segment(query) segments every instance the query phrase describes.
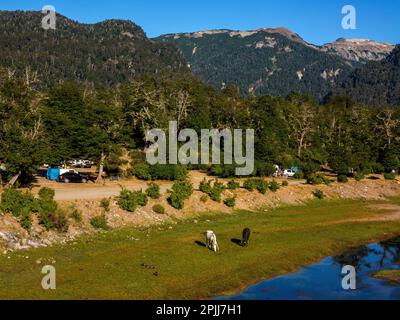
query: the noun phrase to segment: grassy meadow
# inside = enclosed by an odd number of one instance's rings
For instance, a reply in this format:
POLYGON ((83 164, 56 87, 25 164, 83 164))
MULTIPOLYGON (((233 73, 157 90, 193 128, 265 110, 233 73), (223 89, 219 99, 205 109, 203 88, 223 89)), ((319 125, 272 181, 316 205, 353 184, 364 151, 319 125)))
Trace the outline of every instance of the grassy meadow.
MULTIPOLYGON (((358 200, 336 202, 316 201, 304 206, 285 207, 266 212, 237 212, 233 215, 219 214, 206 214, 170 225, 141 230, 131 229, 117 230, 84 237, 68 244, 0 255, 0 299, 201 299, 234 292, 260 280, 294 271, 301 267, 318 261, 322 258, 339 252, 350 246, 372 242, 400 234, 400 221, 357 221, 367 217, 389 214, 385 210, 373 209, 368 205, 383 203, 358 200), (55 265, 57 273, 57 290, 46 291, 41 288, 42 268, 46 264, 55 265), (202 233, 210 229, 216 233, 221 251, 216 254, 204 248, 202 233), (243 248, 236 244, 244 227, 250 227, 253 232, 249 248, 243 248)), ((396 204, 400 203, 397 198, 390 202, 396 204)))

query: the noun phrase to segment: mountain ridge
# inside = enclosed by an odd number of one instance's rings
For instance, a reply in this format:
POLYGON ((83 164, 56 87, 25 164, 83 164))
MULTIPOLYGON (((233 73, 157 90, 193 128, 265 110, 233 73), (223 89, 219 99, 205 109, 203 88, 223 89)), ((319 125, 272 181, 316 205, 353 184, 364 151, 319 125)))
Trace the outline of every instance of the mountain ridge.
POLYGON ((0 43, 7 44, 0 46, 0 66, 14 69, 21 76, 27 65, 38 74, 38 78, 43 86, 65 81, 89 82, 98 85, 113 85, 128 82, 137 77, 144 74, 158 75, 170 73, 189 73, 184 59, 176 48, 172 45, 159 43, 148 38, 142 28, 129 20, 110 19, 93 24, 83 24, 58 14, 57 19, 56 30, 44 30, 41 25, 43 13, 32 11, 0 11, 0 43))

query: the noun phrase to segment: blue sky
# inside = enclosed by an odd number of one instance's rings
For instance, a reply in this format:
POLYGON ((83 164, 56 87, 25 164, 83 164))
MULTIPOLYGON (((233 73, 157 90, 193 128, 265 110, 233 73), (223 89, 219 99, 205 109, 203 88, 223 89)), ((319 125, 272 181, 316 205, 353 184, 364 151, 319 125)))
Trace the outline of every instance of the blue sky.
POLYGON ((45 5, 53 5, 59 13, 80 22, 93 23, 112 18, 129 19, 140 25, 150 38, 165 33, 183 32, 225 28, 237 30, 248 30, 266 27, 285 26, 302 36, 306 41, 317 44, 321 44, 333 41, 340 37, 349 38, 367 38, 379 41, 395 43, 400 43, 400 0, 248 0, 201 0, 197 1, 191 0, 99 0, 48 0, 44 1, 34 0, 3 0, 0 4, 0 10, 40 10, 45 5), (342 15, 341 10, 343 6, 348 4, 353 5, 357 10, 357 30, 343 30, 341 26, 342 15))

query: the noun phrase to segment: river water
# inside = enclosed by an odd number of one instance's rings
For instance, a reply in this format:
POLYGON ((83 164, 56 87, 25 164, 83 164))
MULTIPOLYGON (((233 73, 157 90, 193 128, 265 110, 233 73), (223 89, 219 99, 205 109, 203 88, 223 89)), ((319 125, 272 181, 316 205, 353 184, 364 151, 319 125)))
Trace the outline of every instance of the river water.
POLYGON ((215 298, 218 300, 400 300, 400 286, 394 286, 389 284, 387 280, 374 279, 371 275, 379 270, 396 270, 400 269, 400 237, 388 241, 362 246, 345 251, 341 255, 324 259, 319 263, 305 268, 295 273, 282 276, 261 282, 255 285, 249 287, 242 292, 232 296, 215 298), (355 266, 357 273, 357 289, 347 291, 342 288, 342 268, 347 265, 355 266))

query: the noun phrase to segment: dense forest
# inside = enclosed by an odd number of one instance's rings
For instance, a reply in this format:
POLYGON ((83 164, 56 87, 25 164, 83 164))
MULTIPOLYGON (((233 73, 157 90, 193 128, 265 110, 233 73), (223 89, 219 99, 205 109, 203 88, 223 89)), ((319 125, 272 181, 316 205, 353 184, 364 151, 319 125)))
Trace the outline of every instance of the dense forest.
POLYGON ((310 93, 316 100, 322 100, 332 89, 335 83, 342 81, 359 63, 346 60, 339 56, 327 53, 319 48, 307 43, 297 35, 286 29, 275 29, 260 30, 249 32, 236 32, 228 30, 213 31, 190 34, 177 34, 162 36, 156 39, 162 43, 173 43, 181 50, 193 73, 207 83, 222 88, 229 84, 235 84, 243 95, 264 95, 285 96, 293 91, 310 93))
POLYGON ((37 80, 36 85, 43 87, 67 81, 110 86, 128 82, 137 76, 144 74, 150 74, 159 76, 174 73, 184 73, 188 72, 185 60, 173 45, 160 43, 149 40, 143 30, 138 26, 130 21, 116 20, 109 20, 95 24, 82 24, 69 19, 61 15, 57 15, 57 30, 44 30, 41 26, 41 20, 44 15, 40 12, 8 12, 0 11, 0 66, 6 67, 20 76, 24 76, 27 66, 31 70, 31 80, 37 80))
POLYGON ((397 46, 391 54, 387 58, 380 61, 376 61, 370 62, 366 65, 353 71, 349 76, 333 93, 337 94, 349 96, 355 101, 371 105, 400 105, 400 46, 397 46))
MULTIPOLYGON (((189 75, 166 79, 143 76, 128 84, 114 88, 85 86, 70 82, 54 85, 45 90, 36 90, 29 79, 16 77, 10 70, 3 69, 0 74, 0 158, 6 166, 1 172, 2 182, 29 182, 39 166, 46 163, 54 166, 74 158, 88 158, 105 165, 105 169, 108 173, 139 176, 144 164, 143 153, 137 150, 145 148, 145 131, 154 128, 168 128, 168 121, 179 121, 179 129, 224 128, 254 128, 256 135, 255 148, 257 164, 253 175, 266 176, 272 174, 274 163, 287 167, 299 165, 306 179, 322 168, 330 169, 339 174, 346 175, 353 169, 361 173, 388 172, 399 169, 400 143, 399 139, 400 111, 394 108, 369 107, 351 102, 347 97, 333 97, 324 105, 317 105, 310 96, 302 94, 291 94, 284 98, 265 96, 242 98, 237 87, 229 86, 221 92, 203 83, 189 75), (123 163, 127 170, 119 169, 123 163)), ((233 175, 232 166, 205 166, 211 173, 223 176, 233 175)))

